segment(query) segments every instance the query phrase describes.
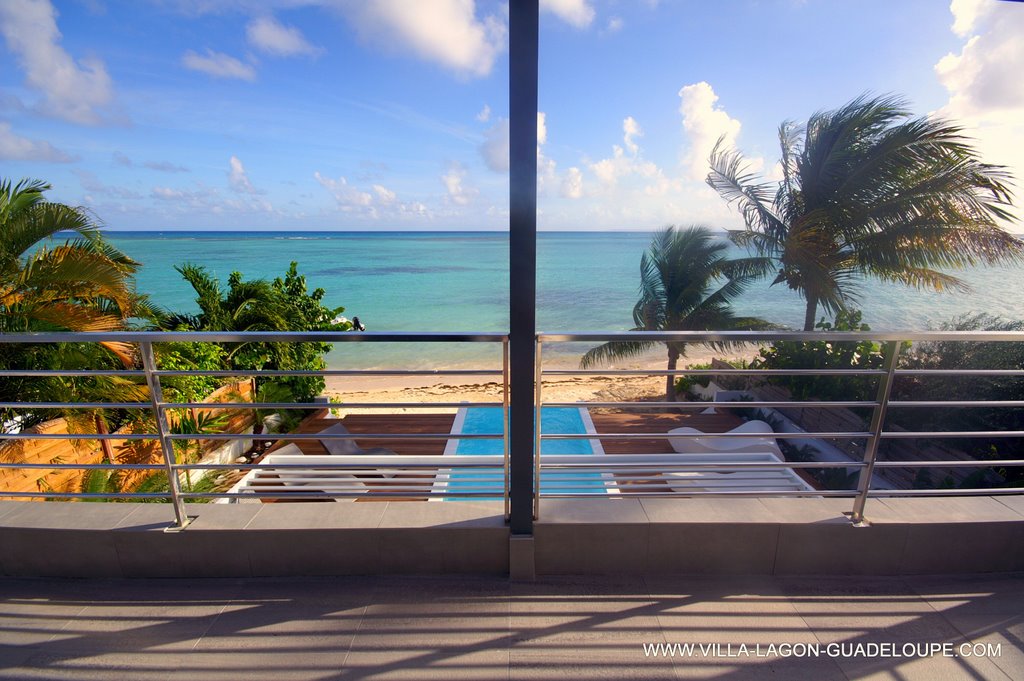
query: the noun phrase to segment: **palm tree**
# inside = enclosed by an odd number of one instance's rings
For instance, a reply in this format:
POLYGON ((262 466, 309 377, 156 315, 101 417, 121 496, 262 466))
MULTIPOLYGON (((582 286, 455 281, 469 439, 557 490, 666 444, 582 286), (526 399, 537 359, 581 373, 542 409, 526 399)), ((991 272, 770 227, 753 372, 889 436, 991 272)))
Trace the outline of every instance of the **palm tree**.
MULTIPOLYGON (((134 293, 133 276, 139 265, 102 239, 97 222, 86 209, 45 201, 42 194, 51 186, 41 181, 22 180, 15 185, 5 179, 0 181, 0 332, 35 331, 109 331, 124 328, 125 322, 143 308, 142 299, 134 293), (49 244, 63 232, 73 232, 77 236, 62 243, 49 244)), ((133 363, 131 347, 120 343, 103 343, 128 366, 133 363)))
MULTIPOLYGON (((741 294, 752 280, 762 276, 772 263, 770 259, 761 257, 728 258, 729 243, 715 236, 708 228, 694 226, 679 230, 670 226, 656 233, 648 252, 642 256, 640 266, 640 297, 633 310, 634 331, 725 330, 754 330, 774 327, 768 322, 754 317, 735 317, 729 304, 741 294)), ((615 341, 603 344, 588 351, 581 360, 581 367, 586 368, 608 360, 637 356, 653 347, 655 341, 615 341)), ((676 369, 678 359, 686 354, 685 343, 666 342, 669 372, 676 369)), ((666 401, 675 401, 674 375, 668 375, 666 381, 666 401)))
POLYGON ((777 187, 750 173, 740 152, 725 148, 721 139, 711 154, 708 184, 742 213, 747 230, 734 235, 734 241, 777 261, 775 281, 799 292, 806 300, 804 331, 813 330, 818 307, 831 314, 857 300, 856 281, 866 277, 923 288, 967 290, 965 282, 936 268, 959 269, 983 262, 1018 261, 1024 253, 1024 244, 998 226, 999 221, 1012 221, 1011 175, 1004 167, 982 163, 959 126, 938 118, 913 118, 900 98, 862 96, 834 111, 814 113, 804 127, 785 121, 779 128, 782 180, 777 187))
MULTIPOLYGON (((97 222, 86 209, 45 201, 43 195, 51 186, 41 181, 22 180, 16 184, 0 178, 0 332, 49 331, 107 331, 124 329, 130 316, 148 314, 145 299, 134 292, 133 275, 139 265, 102 239, 97 222), (77 235, 63 243, 54 242, 63 231, 77 235)), ((146 395, 140 386, 119 377, 75 377, 9 378, 0 379, 0 398, 4 401, 139 401, 146 395)), ((64 369, 105 369, 135 365, 131 346, 121 343, 63 343, 51 344, 6 346, 0 349, 0 366, 15 368, 64 369)), ((66 409, 59 414, 65 416, 72 431, 108 432, 106 411, 66 409)), ((4 420, 20 415, 23 428, 44 419, 43 414, 2 410, 4 420)), ((102 442, 105 459, 113 458, 108 441, 102 442)))

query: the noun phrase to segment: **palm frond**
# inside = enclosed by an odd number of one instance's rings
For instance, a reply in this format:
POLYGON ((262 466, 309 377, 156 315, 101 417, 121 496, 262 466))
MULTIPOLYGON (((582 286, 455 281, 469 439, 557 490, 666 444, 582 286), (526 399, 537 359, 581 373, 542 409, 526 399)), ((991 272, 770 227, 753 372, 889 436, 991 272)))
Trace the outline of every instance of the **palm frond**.
MULTIPOLYGON (((706 181, 714 189, 730 204, 735 204, 741 214, 748 229, 767 235, 777 236, 785 231, 785 225, 770 207, 770 198, 773 193, 771 183, 758 183, 754 174, 747 171, 741 152, 724 147, 724 137, 719 139, 712 151, 709 161, 711 169, 706 181)), ((757 246, 758 242, 754 240, 753 245, 757 246)))
POLYGON ((598 346, 586 352, 581 358, 580 365, 581 369, 587 369, 610 361, 627 359, 639 356, 653 348, 657 343, 646 341, 613 341, 598 346))

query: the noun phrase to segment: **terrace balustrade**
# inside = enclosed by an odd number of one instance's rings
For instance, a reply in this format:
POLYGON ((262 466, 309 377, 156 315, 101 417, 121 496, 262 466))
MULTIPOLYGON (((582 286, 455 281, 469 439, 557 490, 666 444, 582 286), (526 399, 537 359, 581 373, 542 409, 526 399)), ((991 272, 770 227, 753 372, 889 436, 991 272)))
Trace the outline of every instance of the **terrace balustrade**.
MULTIPOLYGON (((665 431, 576 433, 544 432, 529 412, 511 409, 509 337, 498 333, 410 333, 250 332, 246 333, 128 332, 118 333, 0 334, 0 343, 125 342, 138 346, 141 370, 59 370, 3 369, 1 377, 118 376, 146 384, 149 402, 6 402, 0 407, 25 411, 68 409, 146 409, 154 414, 154 433, 25 433, 12 426, 0 436, 0 443, 41 439, 84 440, 145 440, 157 443, 162 461, 148 464, 26 463, 9 456, 0 460, 0 469, 165 471, 170 482, 167 493, 103 493, 0 490, 0 499, 65 499, 169 500, 175 528, 187 526, 186 499, 264 500, 375 497, 383 499, 472 499, 502 495, 507 519, 515 512, 514 497, 525 492, 510 485, 510 471, 520 457, 529 457, 534 485, 524 493, 535 518, 540 514, 540 498, 743 496, 850 497, 852 523, 863 523, 868 502, 872 497, 1009 495, 1024 493, 1024 487, 908 489, 878 484, 878 472, 893 468, 1008 468, 1024 466, 1024 459, 1005 455, 989 460, 879 459, 879 446, 886 440, 1024 439, 1024 430, 968 431, 908 431, 890 428, 886 416, 892 410, 953 408, 1024 409, 1024 400, 951 399, 936 401, 892 400, 892 386, 899 377, 1024 377, 1024 369, 900 369, 898 360, 903 341, 1024 343, 1022 332, 932 332, 910 333, 862 332, 656 332, 539 334, 536 338, 532 402, 537 411, 550 407, 612 410, 628 413, 638 410, 669 410, 679 416, 708 408, 707 402, 618 401, 562 402, 545 399, 544 379, 568 376, 691 376, 763 378, 778 376, 871 376, 877 387, 875 399, 714 402, 720 410, 794 408, 871 410, 867 429, 832 432, 776 432, 771 436, 780 440, 842 440, 864 442, 862 459, 849 461, 717 460, 676 455, 646 456, 533 456, 546 442, 582 439, 624 443, 668 439, 665 431), (502 454, 490 456, 399 456, 390 464, 369 465, 357 457, 282 457, 270 463, 185 463, 175 459, 175 441, 253 439, 252 433, 172 433, 168 409, 285 409, 318 410, 335 407, 351 410, 489 407, 502 410, 501 433, 402 432, 402 415, 393 415, 394 429, 370 433, 267 433, 258 439, 295 442, 314 440, 431 441, 486 439, 501 443, 502 454), (156 363, 155 343, 185 342, 486 343, 500 347, 500 365, 469 369, 429 370, 215 371, 162 370, 156 363), (545 368, 543 350, 555 344, 640 340, 761 345, 773 341, 882 342, 885 356, 883 368, 858 370, 725 368, 666 370, 545 368), (161 379, 181 376, 245 377, 281 377, 298 376, 501 377, 501 400, 493 402, 180 403, 164 400, 161 379), (758 486, 749 473, 832 468, 858 472, 856 489, 776 489, 758 486), (264 485, 249 485, 242 491, 201 492, 183 488, 182 477, 198 470, 250 471, 262 474, 264 485), (734 474, 748 483, 674 488, 663 483, 665 474, 707 474, 734 474), (509 435, 519 417, 534 435, 532 448, 510 448, 509 435), (478 483, 451 487, 427 483, 454 474, 475 475, 478 483), (615 493, 597 494, 590 482, 595 475, 615 482, 615 493), (272 484, 274 476, 309 482, 308 489, 272 484), (332 476, 350 481, 321 490, 316 483, 332 476), (372 478, 370 486, 350 482, 372 478), (547 478, 558 479, 557 485, 542 483, 547 478)), ((765 438, 759 433, 716 433, 721 438, 765 438)), ((702 433, 672 434, 673 439, 701 437, 702 433)))

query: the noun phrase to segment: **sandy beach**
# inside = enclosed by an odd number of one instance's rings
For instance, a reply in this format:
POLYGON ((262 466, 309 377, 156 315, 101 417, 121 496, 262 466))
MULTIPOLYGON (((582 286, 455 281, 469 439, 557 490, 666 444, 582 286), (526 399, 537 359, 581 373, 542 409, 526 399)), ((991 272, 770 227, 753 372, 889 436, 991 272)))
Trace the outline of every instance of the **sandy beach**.
MULTIPOLYGON (((328 376, 325 393, 333 402, 364 403, 405 403, 502 402, 501 377, 441 376, 404 377, 382 376, 328 376)), ((608 401, 633 401, 656 399, 664 395, 665 381, 664 376, 548 376, 543 381, 543 397, 545 402, 608 401)), ((354 413, 450 413, 456 411, 456 407, 380 407, 371 409, 349 410, 342 407, 333 411, 339 416, 354 413)), ((666 369, 665 361, 652 357, 630 362, 603 364, 600 369, 666 369)), ((721 353, 703 349, 694 351, 680 363, 680 367, 709 363, 713 357, 722 357, 721 353)), ((577 363, 557 362, 545 363, 545 369, 578 369, 577 363)), ((755 353, 732 353, 730 359, 737 355, 750 359, 755 353)))

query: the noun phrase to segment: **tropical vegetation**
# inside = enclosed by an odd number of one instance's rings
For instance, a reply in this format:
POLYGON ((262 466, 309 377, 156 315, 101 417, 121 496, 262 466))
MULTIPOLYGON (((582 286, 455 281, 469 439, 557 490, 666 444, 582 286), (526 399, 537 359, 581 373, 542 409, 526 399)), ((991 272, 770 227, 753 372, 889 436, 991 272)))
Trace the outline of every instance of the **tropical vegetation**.
MULTIPOLYGON (((870 340, 848 341, 776 341, 760 349, 758 357, 750 364, 754 368, 776 370, 809 369, 863 371, 874 371, 882 368, 885 358, 881 344, 870 340)), ((795 400, 876 400, 878 377, 857 375, 844 376, 824 375, 780 375, 771 377, 771 383, 785 387, 795 400)), ((866 332, 871 330, 869 325, 862 321, 862 313, 857 310, 838 310, 833 324, 823 320, 815 327, 824 332, 866 332)))
MULTIPOLYGON (((322 303, 326 292, 321 287, 309 293, 305 277, 298 273, 296 262, 292 262, 284 277, 269 281, 262 279, 244 280, 239 272, 230 273, 226 288, 202 266, 187 264, 175 268, 194 289, 200 313, 193 315, 173 315, 163 320, 166 327, 180 330, 213 331, 350 331, 353 323, 339 318, 345 307, 329 308, 322 303)), ((219 344, 225 370, 318 370, 326 368, 324 357, 332 345, 322 342, 301 342, 291 343, 248 342, 219 344)), ((324 389, 324 379, 320 376, 300 376, 278 379, 298 401, 309 402, 324 389)))
MULTIPOLYGON (((763 257, 730 258, 730 245, 705 227, 696 226, 680 229, 670 226, 656 233, 648 251, 642 256, 640 264, 640 296, 633 310, 634 331, 672 331, 751 330, 773 328, 772 324, 757 317, 741 317, 734 314, 731 304, 754 280, 762 276, 772 261, 763 257)), ((587 368, 603 362, 634 357, 650 350, 656 343, 652 341, 637 340, 628 342, 615 341, 603 344, 585 352, 580 365, 587 368)), ((679 359, 686 356, 686 343, 667 342, 667 371, 676 371, 679 359)), ((666 376, 666 401, 676 401, 675 375, 666 376)))
MULTIPOLYGON (((967 342, 937 341, 916 344, 903 358, 901 366, 908 369, 1004 370, 1008 372, 1024 370, 1024 343, 999 341, 967 342)), ((939 376, 902 376, 895 381, 893 399, 939 401, 969 395, 971 399, 1016 402, 1024 395, 1024 377, 1009 373, 1001 375, 939 376)), ((903 409, 890 417, 894 423, 909 430, 928 431, 952 430, 985 432, 1024 431, 1024 408, 1010 405, 986 408, 949 408, 903 409)), ((958 439, 957 446, 981 461, 995 459, 1019 459, 1020 438, 981 437, 958 439)), ((940 326, 943 331, 983 331, 1024 332, 1024 320, 1009 320, 986 314, 960 316, 940 326)), ((1024 482, 1024 467, 1000 467, 996 469, 983 469, 968 486, 1012 485, 1019 486, 1024 482)), ((930 478, 929 471, 923 471, 922 478, 930 478)))
MULTIPOLYGON (((344 309, 323 306, 324 290, 309 291, 294 262, 284 276, 270 281, 245 279, 233 272, 225 289, 203 269, 185 264, 178 270, 196 291, 199 314, 192 315, 161 310, 136 291, 135 275, 140 265, 103 239, 98 221, 88 210, 45 200, 48 183, 26 180, 16 183, 0 179, 0 333, 153 329, 214 331, 227 330, 349 330, 352 323, 334 320, 344 309)), ((173 342, 156 344, 157 364, 164 370, 297 370, 323 369, 330 343, 232 344, 173 342)), ((0 377, 0 402, 100 402, 147 403, 150 397, 142 380, 115 376, 48 376, 44 377, 0 377)), ((0 344, 0 369, 140 369, 136 348, 126 343, 75 343, 47 344, 0 344)), ((152 414, 146 409, 67 408, 63 409, 0 409, 2 430, 23 430, 50 418, 63 417, 70 433, 153 432, 152 414)), ((92 470, 82 478, 80 491, 100 493, 165 491, 168 483, 163 472, 92 470)), ((309 401, 325 387, 321 377, 294 377, 277 382, 259 381, 255 399, 274 402, 309 401)), ((170 401, 200 402, 224 383, 224 379, 206 376, 163 378, 164 398, 170 401)), ((102 463, 151 463, 159 460, 159 448, 150 441, 128 441, 113 449, 109 440, 102 440, 100 458, 102 463)), ((222 430, 226 419, 187 410, 170 410, 171 427, 174 432, 200 434, 222 430)), ((0 452, 0 459, 15 460, 20 456, 22 441, 6 441, 0 452)), ((201 455, 194 441, 180 441, 179 459, 193 461, 201 455)), ((210 479, 196 480, 195 489, 208 487, 210 479)))
POLYGON ((967 284, 947 271, 982 263, 1022 261, 1024 243, 998 226, 1012 220, 1011 174, 1005 167, 983 163, 960 126, 937 117, 912 117, 904 100, 891 96, 859 97, 835 110, 814 113, 803 126, 787 121, 779 127, 781 183, 769 182, 753 173, 741 154, 719 140, 711 155, 707 183, 742 214, 746 229, 733 234, 735 242, 775 261, 773 284, 784 284, 805 298, 804 330, 813 331, 819 306, 830 316, 857 301, 857 282, 865 277, 936 290, 967 290, 967 284))
MULTIPOLYGON (((146 299, 135 292, 133 276, 139 265, 103 239, 98 221, 87 209, 46 201, 43 193, 51 188, 45 182, 25 180, 16 183, 0 178, 0 332, 85 331, 113 331, 126 329, 130 318, 150 313, 146 299), (61 241, 60 235, 74 235, 61 241)), ((138 402, 146 395, 139 385, 117 376, 91 377, 50 376, 39 378, 4 377, 0 382, 0 401, 105 401, 138 402)), ((11 368, 66 369, 113 369, 130 367, 137 361, 132 347, 122 343, 65 343, 57 344, 0 344, 0 366, 11 368)), ((107 432, 120 424, 107 422, 111 415, 100 409, 66 409, 49 415, 66 417, 71 432, 107 432)), ((26 427, 44 419, 44 414, 4 409, 0 411, 0 421, 26 427)), ((110 456, 109 444, 104 446, 105 455, 110 456)))

